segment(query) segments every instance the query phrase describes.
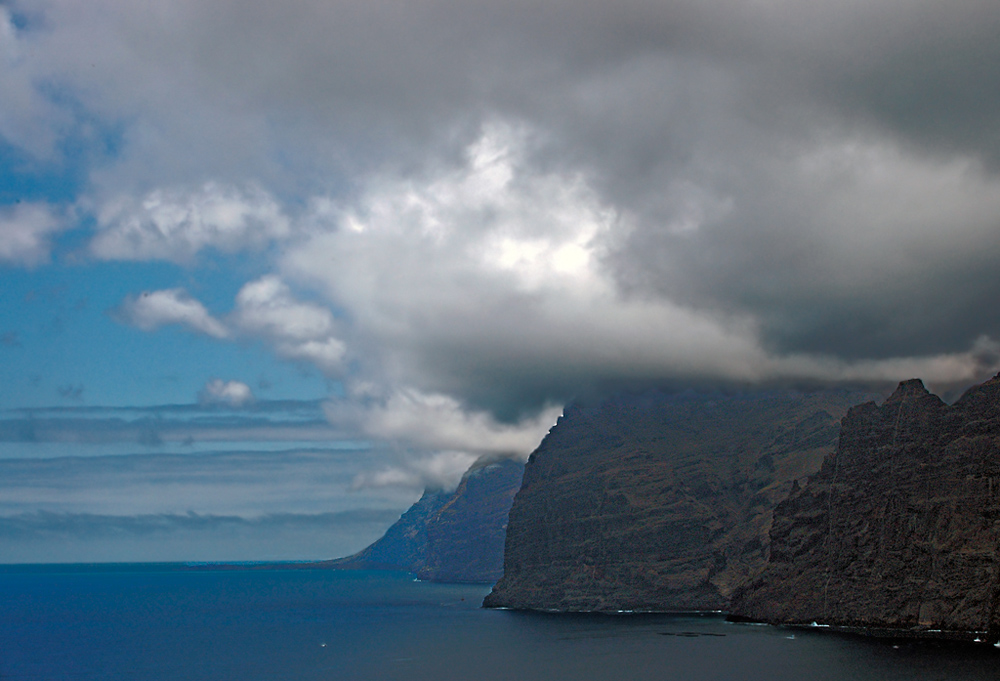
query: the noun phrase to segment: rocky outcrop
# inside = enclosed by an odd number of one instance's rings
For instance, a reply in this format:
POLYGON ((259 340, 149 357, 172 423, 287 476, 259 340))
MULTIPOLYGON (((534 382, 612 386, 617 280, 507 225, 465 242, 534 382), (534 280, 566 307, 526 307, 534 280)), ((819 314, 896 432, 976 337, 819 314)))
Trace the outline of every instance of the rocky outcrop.
POLYGON ((736 616, 773 623, 817 623, 852 627, 984 632, 997 639, 1000 617, 1000 376, 971 389, 951 407, 929 393, 919 380, 905 381, 880 407, 871 402, 852 408, 844 418, 838 450, 825 460, 819 473, 777 507, 770 535, 770 561, 761 575, 737 594, 732 608, 736 616))
POLYGON ((570 406, 528 461, 523 483, 510 512, 503 576, 485 602, 485 606, 570 611, 667 610, 722 610, 728 606, 730 594, 766 565, 772 511, 797 482, 816 472, 825 456, 834 450, 840 419, 850 406, 870 396, 842 391, 809 393, 778 392, 746 395, 696 394, 622 396, 594 406, 570 406))
POLYGON ((494 583, 502 573, 504 542, 508 514, 514 497, 520 485, 524 467, 521 463, 509 460, 476 463, 463 477, 458 487, 451 492, 429 490, 387 530, 384 536, 357 554, 325 563, 328 567, 360 569, 400 569, 415 573, 420 579, 443 582, 494 583))

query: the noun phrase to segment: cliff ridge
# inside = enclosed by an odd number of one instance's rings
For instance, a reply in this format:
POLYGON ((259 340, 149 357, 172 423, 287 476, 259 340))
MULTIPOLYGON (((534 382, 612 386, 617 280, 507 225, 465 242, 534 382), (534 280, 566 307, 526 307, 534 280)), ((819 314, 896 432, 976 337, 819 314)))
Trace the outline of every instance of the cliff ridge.
POLYGON ((919 380, 904 381, 880 407, 872 401, 852 408, 843 419, 838 450, 826 458, 817 474, 775 509, 771 531, 769 561, 759 576, 737 592, 731 609, 736 616, 773 623, 819 623, 843 626, 891 628, 919 631, 987 632, 993 640, 1000 635, 1000 414, 1000 375, 969 390, 951 407, 927 391, 919 380))

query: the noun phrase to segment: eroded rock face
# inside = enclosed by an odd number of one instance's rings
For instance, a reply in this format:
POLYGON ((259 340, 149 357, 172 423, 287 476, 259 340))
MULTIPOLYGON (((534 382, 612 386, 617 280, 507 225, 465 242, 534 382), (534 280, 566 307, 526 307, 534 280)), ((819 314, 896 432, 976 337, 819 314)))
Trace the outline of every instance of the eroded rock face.
POLYGON ((510 511, 503 576, 485 602, 486 606, 570 611, 667 610, 726 610, 732 592, 763 568, 767 554, 772 510, 797 482, 816 472, 823 460, 835 447, 841 417, 860 395, 846 392, 776 393, 749 395, 693 394, 620 397, 593 407, 571 406, 528 461, 521 488, 510 511))
POLYGON ((997 636, 1000 569, 1000 376, 970 390, 951 407, 929 393, 919 380, 905 381, 881 407, 871 402, 852 408, 844 418, 838 451, 825 460, 819 473, 777 507, 772 528, 770 561, 761 575, 734 597, 733 612, 739 616, 772 623, 821 623, 849 626, 989 632, 997 636))
POLYGON ((447 492, 429 490, 376 542, 354 555, 328 562, 329 567, 344 568, 400 569, 415 573, 421 579, 444 582, 494 583, 502 573, 504 542, 508 514, 515 494, 520 486, 524 467, 521 463, 509 460, 476 464, 464 476, 457 489, 447 492))

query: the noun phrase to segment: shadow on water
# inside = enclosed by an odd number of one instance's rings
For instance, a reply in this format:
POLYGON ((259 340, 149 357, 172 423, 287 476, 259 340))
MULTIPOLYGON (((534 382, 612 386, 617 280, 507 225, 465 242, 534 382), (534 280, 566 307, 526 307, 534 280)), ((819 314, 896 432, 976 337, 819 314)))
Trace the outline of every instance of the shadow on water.
POLYGON ((727 623, 721 615, 555 614, 486 610, 478 607, 488 587, 421 583, 406 574, 292 569, 231 571, 178 569, 168 566, 102 569, 92 566, 75 570, 71 566, 58 569, 0 569, 0 678, 12 681, 71 679, 113 681, 329 680, 344 681, 554 680, 593 681, 758 681, 910 681, 995 679, 1000 652, 991 647, 933 641, 886 641, 838 633, 727 623))

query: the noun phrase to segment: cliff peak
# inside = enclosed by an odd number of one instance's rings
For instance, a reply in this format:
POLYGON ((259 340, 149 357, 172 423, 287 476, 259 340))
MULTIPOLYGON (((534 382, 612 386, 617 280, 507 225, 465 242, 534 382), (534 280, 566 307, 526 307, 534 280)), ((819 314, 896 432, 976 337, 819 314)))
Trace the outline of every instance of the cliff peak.
POLYGON ((896 389, 885 402, 890 403, 906 400, 905 399, 930 395, 922 380, 918 378, 913 378, 899 383, 896 389))

